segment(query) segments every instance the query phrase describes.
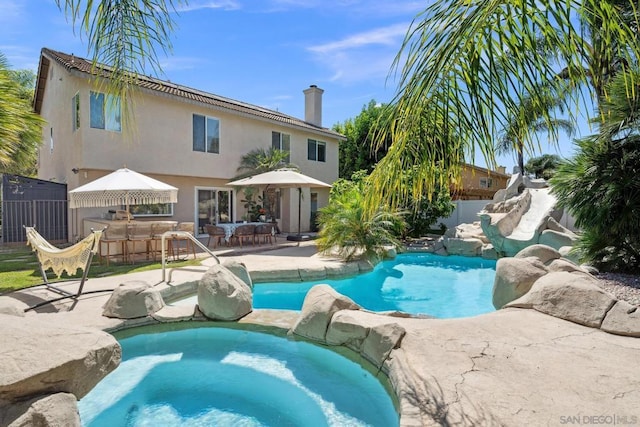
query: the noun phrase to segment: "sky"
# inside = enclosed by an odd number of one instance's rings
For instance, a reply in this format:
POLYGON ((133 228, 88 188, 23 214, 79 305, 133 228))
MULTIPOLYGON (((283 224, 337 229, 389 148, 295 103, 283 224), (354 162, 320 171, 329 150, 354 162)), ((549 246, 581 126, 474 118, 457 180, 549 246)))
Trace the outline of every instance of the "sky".
MULTIPOLYGON (((161 53, 162 79, 218 95, 279 111, 304 120, 304 90, 313 84, 323 89, 323 126, 329 127, 356 117, 371 100, 381 103, 392 101, 397 89, 391 66, 413 19, 429 5, 428 1, 398 0, 191 0, 174 15, 176 27, 172 35, 173 50, 167 55, 161 53)), ((86 38, 58 8, 54 0, 0 0, 0 49, 13 69, 30 69, 37 73, 40 50, 44 47, 89 59, 86 38)), ((573 155, 572 139, 562 135, 557 148, 543 143, 536 155, 546 153, 569 157, 573 155)), ((496 161, 511 171, 515 162, 513 155, 502 155, 496 161)), ((476 156, 475 163, 480 166, 486 166, 483 158, 476 156)))

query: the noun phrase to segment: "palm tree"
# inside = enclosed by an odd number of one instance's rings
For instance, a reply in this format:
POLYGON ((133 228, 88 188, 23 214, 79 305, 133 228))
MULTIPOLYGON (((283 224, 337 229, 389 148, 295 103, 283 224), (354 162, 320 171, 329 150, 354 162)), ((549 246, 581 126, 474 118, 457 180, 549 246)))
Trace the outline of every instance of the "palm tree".
MULTIPOLYGON (((586 88, 586 95, 578 89, 561 102, 567 111, 575 110, 578 104, 588 110, 598 83, 611 73, 611 68, 602 69, 601 57, 614 64, 634 63, 640 53, 635 22, 627 12, 636 6, 631 0, 572 0, 568 2, 556 0, 495 1, 489 0, 446 0, 435 2, 415 19, 407 34, 394 66, 398 73, 399 90, 392 104, 392 112, 384 127, 392 133, 393 143, 388 153, 372 173, 374 198, 380 201, 401 193, 405 197, 418 189, 403 190, 400 171, 417 164, 425 181, 415 180, 414 186, 436 187, 438 160, 463 151, 464 157, 455 155, 448 165, 454 175, 459 172, 462 161, 480 151, 489 166, 495 166, 493 137, 499 129, 507 129, 510 121, 519 121, 518 128, 527 129, 526 116, 520 113, 523 102, 528 95, 534 103, 543 104, 537 88, 546 87, 553 93, 568 85, 573 88, 586 88), (442 122, 430 128, 428 138, 420 141, 420 150, 414 149, 413 132, 425 116, 440 117, 442 122), (542 39, 545 51, 554 53, 552 58, 540 53, 542 39), (558 78, 558 71, 563 69, 564 79, 558 78), (589 43, 597 39, 603 43, 589 43)), ((558 113, 556 109, 539 112, 552 131, 556 131, 560 122, 553 121, 558 113)), ((529 137, 523 142, 531 148, 531 141, 529 137)), ((374 199, 369 205, 374 208, 378 204, 374 199)))
POLYGON ((600 124, 598 133, 576 141, 580 149, 576 156, 560 166, 550 182, 561 206, 565 207, 575 217, 576 225, 583 231, 579 245, 584 259, 604 269, 637 272, 640 268, 640 173, 640 135, 638 131, 640 122, 640 71, 619 73, 604 88, 609 97, 600 101, 600 113, 604 120, 600 124))
POLYGON ((123 110, 122 119, 125 123, 133 118, 130 111, 131 92, 135 87, 136 74, 145 75, 162 73, 162 69, 158 52, 168 53, 172 51, 171 37, 175 24, 172 16, 180 5, 187 4, 187 0, 56 0, 57 6, 87 35, 88 47, 91 54, 95 72, 99 73, 98 64, 109 64, 109 80, 105 88, 106 92, 119 96, 123 110))
POLYGON ((563 162, 559 156, 554 154, 543 154, 542 156, 531 158, 525 166, 525 173, 533 174, 535 178, 543 178, 548 180, 552 177, 563 162))
POLYGON ((368 191, 367 177, 362 170, 352 176, 353 182, 340 178, 331 189, 330 203, 319 211, 319 218, 320 228, 319 237, 316 241, 319 250, 326 253, 334 252, 347 261, 361 257, 367 259, 381 258, 385 251, 385 246, 391 245, 399 247, 400 243, 396 235, 402 234, 405 224, 402 212, 395 212, 385 207, 380 207, 372 212, 366 210, 365 198, 368 191))
MULTIPOLYGON (((240 164, 237 169, 238 175, 232 179, 235 180, 282 168, 291 168, 299 171, 298 167, 288 161, 290 156, 289 152, 270 147, 269 149, 259 148, 254 149, 242 156, 240 164)), ((241 200, 250 215, 257 216, 261 213, 259 211, 263 206, 266 210, 266 214, 272 217, 277 201, 277 197, 273 189, 264 193, 255 200, 253 199, 256 189, 252 187, 244 187, 245 199, 241 200)))
POLYGON ((4 54, 0 53, 0 172, 15 173, 25 175, 34 175, 37 156, 37 150, 42 138, 42 128, 44 121, 36 114, 31 111, 30 100, 26 96, 25 82, 20 79, 21 74, 10 70, 4 54))
POLYGON ((517 165, 520 172, 524 174, 525 170, 524 158, 525 144, 526 139, 532 135, 536 136, 540 133, 545 132, 550 136, 549 140, 558 129, 562 130, 570 136, 573 134, 575 128, 573 122, 568 120, 554 117, 549 118, 545 118, 549 111, 555 108, 562 109, 564 100, 566 94, 553 94, 547 93, 547 95, 534 97, 528 96, 522 99, 518 116, 511 119, 502 131, 495 147, 497 153, 502 154, 515 151, 517 159, 517 165))
POLYGON ((235 180, 274 170, 282 168, 289 168, 299 170, 297 166, 288 162, 290 152, 272 148, 269 149, 257 148, 250 151, 241 157, 240 165, 237 169, 238 175, 232 179, 235 180))

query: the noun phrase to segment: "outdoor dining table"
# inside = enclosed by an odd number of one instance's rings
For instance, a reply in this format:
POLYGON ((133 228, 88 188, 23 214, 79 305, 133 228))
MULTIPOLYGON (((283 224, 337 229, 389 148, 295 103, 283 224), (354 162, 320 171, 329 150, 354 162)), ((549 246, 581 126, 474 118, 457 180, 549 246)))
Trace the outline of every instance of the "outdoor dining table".
POLYGON ((253 225, 255 226, 263 224, 269 224, 271 223, 257 222, 241 222, 239 223, 221 223, 215 224, 219 227, 223 228, 225 232, 225 242, 229 242, 235 231, 239 226, 248 225, 253 225))

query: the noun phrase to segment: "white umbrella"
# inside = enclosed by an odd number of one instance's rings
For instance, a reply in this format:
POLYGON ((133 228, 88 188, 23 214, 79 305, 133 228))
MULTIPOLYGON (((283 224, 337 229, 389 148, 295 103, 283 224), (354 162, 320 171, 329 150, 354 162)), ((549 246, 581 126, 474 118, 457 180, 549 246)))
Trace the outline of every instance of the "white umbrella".
POLYGON ((101 207, 125 205, 128 213, 130 204, 144 204, 177 203, 177 188, 126 168, 122 168, 68 192, 70 208, 94 207, 101 207))
POLYGON ((245 178, 230 182, 226 185, 235 186, 262 186, 271 185, 275 187, 286 188, 317 187, 331 187, 331 185, 311 177, 305 175, 291 169, 279 169, 267 172, 245 178))
POLYGON ((299 192, 298 232, 297 239, 292 236, 288 236, 288 240, 303 240, 300 236, 301 197, 302 188, 307 187, 311 188, 316 187, 331 187, 331 185, 311 177, 305 175, 291 169, 278 169, 230 182, 226 185, 233 186, 241 186, 245 187, 256 186, 272 186, 282 188, 298 188, 299 192))

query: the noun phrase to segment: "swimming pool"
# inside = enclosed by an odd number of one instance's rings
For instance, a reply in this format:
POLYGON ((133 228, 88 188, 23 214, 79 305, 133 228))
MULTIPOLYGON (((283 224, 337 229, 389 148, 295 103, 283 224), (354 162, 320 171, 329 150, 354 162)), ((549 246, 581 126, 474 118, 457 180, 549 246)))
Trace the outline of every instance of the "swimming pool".
MULTIPOLYGON (((399 254, 394 260, 386 260, 376 265, 373 271, 350 278, 337 280, 325 279, 308 282, 255 283, 253 293, 253 307, 258 308, 300 310, 308 290, 318 283, 328 284, 340 293, 349 297, 364 308, 375 311, 400 311, 413 314, 425 314, 441 318, 452 318, 467 317, 495 311, 492 301, 492 291, 495 274, 496 261, 475 257, 453 256, 441 256, 428 253, 399 254)), ((177 304, 197 304, 197 297, 192 297, 177 304)))
POLYGON ((82 424, 90 427, 115 426, 300 426, 398 426, 399 419, 391 398, 377 378, 358 364, 330 350, 305 342, 294 341, 264 333, 216 327, 194 327, 151 334, 145 333, 122 339, 123 360, 120 366, 101 381, 78 405, 82 424))

